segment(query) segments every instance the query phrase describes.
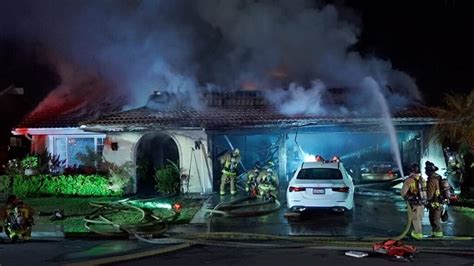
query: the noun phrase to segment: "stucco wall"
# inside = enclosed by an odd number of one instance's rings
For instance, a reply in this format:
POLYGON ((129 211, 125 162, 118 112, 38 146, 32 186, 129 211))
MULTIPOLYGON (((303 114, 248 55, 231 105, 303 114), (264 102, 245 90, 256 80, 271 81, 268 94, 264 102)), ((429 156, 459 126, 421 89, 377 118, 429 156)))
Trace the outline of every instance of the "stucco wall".
MULTIPOLYGON (((198 193, 206 193, 212 191, 212 161, 207 155, 207 134, 201 130, 169 130, 158 132, 167 134, 174 140, 178 147, 179 155, 179 162, 182 174, 189 174, 189 192, 198 193)), ((112 132, 107 134, 103 154, 105 160, 120 165, 130 161, 136 166, 136 161, 137 151, 140 140, 144 135, 156 133, 157 132, 112 132), (112 145, 115 141, 119 148, 115 151, 112 150, 112 145)), ((132 174, 134 180, 133 185, 128 192, 135 193, 137 190, 136 183, 136 170, 132 174)))
POLYGON ((439 169, 438 174, 444 176, 447 167, 442 146, 436 139, 428 134, 424 134, 427 139, 424 147, 420 164, 420 169, 424 177, 427 178, 424 172, 424 166, 426 161, 430 161, 434 163, 439 169))
POLYGON ((35 153, 39 154, 44 153, 47 149, 50 153, 51 149, 48 144, 48 139, 46 135, 35 135, 37 136, 32 136, 32 138, 31 153, 35 154, 35 153))

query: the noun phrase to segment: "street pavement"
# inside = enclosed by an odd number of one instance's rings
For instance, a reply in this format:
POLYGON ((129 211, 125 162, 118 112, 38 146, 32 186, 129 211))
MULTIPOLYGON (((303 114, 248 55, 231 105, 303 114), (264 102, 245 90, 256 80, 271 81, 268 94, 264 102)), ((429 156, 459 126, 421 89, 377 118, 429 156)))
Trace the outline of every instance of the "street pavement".
MULTIPOLYGON (((257 265, 261 266, 268 265, 293 265, 298 266, 313 265, 349 265, 353 266, 378 265, 407 265, 406 261, 389 257, 381 254, 369 253, 370 257, 360 258, 355 258, 344 255, 347 250, 301 248, 295 249, 286 249, 238 248, 240 249, 226 247, 204 246, 196 246, 175 253, 171 253, 158 256, 144 258, 136 260, 110 264, 108 265, 158 265, 162 266, 191 265, 227 265, 231 266, 236 265, 257 265)), ((450 255, 439 253, 419 253, 414 256, 413 261, 408 265, 467 265, 472 266, 474 262, 474 257, 465 255, 450 255)))

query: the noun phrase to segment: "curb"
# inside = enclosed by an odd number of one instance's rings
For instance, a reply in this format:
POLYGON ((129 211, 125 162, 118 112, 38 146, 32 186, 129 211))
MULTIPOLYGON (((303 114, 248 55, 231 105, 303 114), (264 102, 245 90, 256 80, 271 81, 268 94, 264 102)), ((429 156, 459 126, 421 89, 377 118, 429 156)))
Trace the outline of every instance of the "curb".
POLYGON ((160 255, 181 250, 190 247, 194 244, 188 243, 182 243, 184 244, 173 245, 175 246, 162 247, 157 249, 153 249, 139 252, 127 254, 123 254, 115 255, 107 257, 94 259, 85 261, 67 263, 63 264, 72 266, 79 265, 93 265, 106 264, 110 264, 127 261, 154 256, 160 255))
POLYGON ((31 231, 31 236, 33 239, 40 238, 42 239, 47 238, 57 238, 61 239, 65 238, 65 234, 63 232, 57 231, 34 231, 34 228, 32 232, 31 231))

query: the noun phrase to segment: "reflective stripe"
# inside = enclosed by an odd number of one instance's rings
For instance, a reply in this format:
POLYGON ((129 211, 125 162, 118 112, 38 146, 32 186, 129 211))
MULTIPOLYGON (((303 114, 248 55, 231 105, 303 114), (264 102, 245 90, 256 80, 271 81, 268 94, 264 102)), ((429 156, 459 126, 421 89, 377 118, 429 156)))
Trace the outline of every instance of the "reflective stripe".
POLYGON ((223 173, 227 175, 234 176, 236 176, 236 173, 235 172, 231 172, 223 169, 222 172, 223 173))
POLYGON ((418 192, 417 183, 415 179, 414 181, 410 183, 409 189, 410 193, 415 194, 413 195, 418 195, 418 192))

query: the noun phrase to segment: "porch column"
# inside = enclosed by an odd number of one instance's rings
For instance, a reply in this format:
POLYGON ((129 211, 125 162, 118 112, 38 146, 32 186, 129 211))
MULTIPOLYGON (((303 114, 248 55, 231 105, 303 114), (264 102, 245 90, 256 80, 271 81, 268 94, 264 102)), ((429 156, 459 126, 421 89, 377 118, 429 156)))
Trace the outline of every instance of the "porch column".
POLYGON ((288 181, 287 174, 287 152, 286 141, 287 135, 285 134, 281 134, 278 142, 279 154, 279 170, 280 182, 283 176, 286 183, 288 181))

